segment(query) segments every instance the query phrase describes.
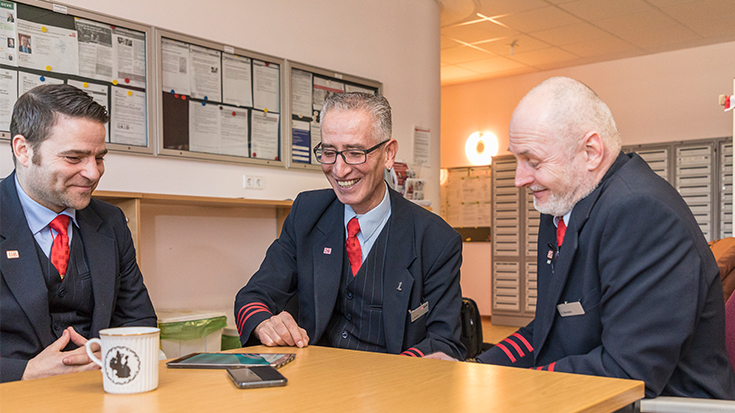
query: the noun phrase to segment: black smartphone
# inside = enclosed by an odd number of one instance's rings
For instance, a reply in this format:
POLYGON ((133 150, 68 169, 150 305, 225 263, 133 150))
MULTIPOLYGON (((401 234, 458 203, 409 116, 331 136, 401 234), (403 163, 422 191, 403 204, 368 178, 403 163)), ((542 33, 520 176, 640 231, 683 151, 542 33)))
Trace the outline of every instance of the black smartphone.
POLYGON ((270 366, 253 366, 255 367, 235 368, 227 368, 230 377, 238 388, 253 388, 268 387, 285 386, 288 380, 274 368, 270 366))

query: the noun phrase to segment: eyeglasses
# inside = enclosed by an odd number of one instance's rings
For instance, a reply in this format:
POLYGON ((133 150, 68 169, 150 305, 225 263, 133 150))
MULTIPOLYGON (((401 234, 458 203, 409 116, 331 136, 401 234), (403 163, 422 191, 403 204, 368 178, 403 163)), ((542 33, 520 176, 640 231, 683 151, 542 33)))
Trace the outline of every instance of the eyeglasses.
POLYGON ((357 165, 365 163, 367 159, 367 154, 374 151, 389 141, 388 139, 368 149, 348 149, 341 151, 337 151, 333 149, 322 149, 322 144, 321 142, 315 147, 313 151, 317 161, 322 164, 333 164, 337 161, 337 156, 341 155, 344 162, 350 165, 357 165))

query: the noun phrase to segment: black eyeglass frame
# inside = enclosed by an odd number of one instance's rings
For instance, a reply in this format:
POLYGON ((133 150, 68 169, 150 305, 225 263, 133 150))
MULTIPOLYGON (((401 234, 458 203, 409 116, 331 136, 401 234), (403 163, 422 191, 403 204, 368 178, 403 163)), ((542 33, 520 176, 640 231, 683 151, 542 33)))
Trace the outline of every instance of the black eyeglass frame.
POLYGON ((381 146, 385 144, 391 140, 387 139, 370 148, 366 149, 348 149, 341 151, 335 151, 334 161, 330 162, 322 162, 322 158, 320 154, 319 154, 322 150, 321 146, 323 146, 321 142, 314 147, 313 151, 315 158, 320 164, 331 165, 335 163, 338 155, 342 156, 344 163, 350 165, 357 165, 364 164, 367 160, 367 155, 372 152, 376 150, 381 146), (359 152, 364 152, 364 160, 359 163, 352 163, 348 162, 343 152, 359 152))

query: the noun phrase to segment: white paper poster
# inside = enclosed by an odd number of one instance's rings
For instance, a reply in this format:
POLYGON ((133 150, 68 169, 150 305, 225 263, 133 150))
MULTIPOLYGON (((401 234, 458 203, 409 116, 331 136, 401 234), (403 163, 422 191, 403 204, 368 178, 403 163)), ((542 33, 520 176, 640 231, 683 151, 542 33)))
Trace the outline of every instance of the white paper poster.
POLYGON ((340 82, 335 81, 318 77, 314 77, 313 92, 313 106, 315 110, 321 110, 324 101, 329 94, 334 93, 344 93, 344 84, 340 82))
POLYGON ((311 73, 295 69, 291 70, 291 104, 292 114, 293 114, 299 117, 312 117, 312 79, 313 75, 311 73))
POLYGON ((279 120, 279 114, 270 112, 266 113, 254 110, 251 111, 252 141, 251 154, 253 158, 260 158, 274 160, 278 160, 279 120))
POLYGON ((430 140, 431 134, 429 129, 423 128, 415 127, 414 134, 414 153, 413 160, 415 166, 430 166, 430 140))
POLYGON ((112 109, 110 123, 110 142, 114 143, 141 146, 147 146, 146 94, 143 92, 112 86, 112 109))
POLYGON ((203 105, 202 102, 197 102, 189 100, 189 151, 209 153, 219 153, 220 141, 220 117, 218 105, 208 104, 203 105))
POLYGON ((17 66, 17 50, 16 27, 16 17, 17 19, 16 5, 14 2, 6 1, 0 1, 0 64, 17 66))
POLYGON ((252 77, 251 58, 237 56, 226 53, 223 54, 222 69, 223 95, 224 103, 240 106, 252 107, 252 77))
POLYGON ((13 108, 18 96, 17 70, 0 69, 0 131, 9 131, 13 108))
MULTIPOLYGON (((108 106, 108 88, 106 85, 72 80, 68 80, 67 84, 74 86, 82 90, 92 97, 94 101, 107 109, 110 114, 110 109, 108 106)), ((105 125, 106 131, 106 139, 109 143, 111 137, 109 133, 109 123, 105 125)))
POLYGON ((112 32, 113 58, 113 80, 115 80, 120 84, 134 87, 145 88, 146 63, 145 56, 145 33, 138 32, 116 27, 112 32))
POLYGON ((113 75, 112 30, 109 25, 76 18, 75 21, 78 37, 79 67, 79 75, 100 80, 110 81, 113 75))
POLYGON ((221 52, 214 50, 194 45, 190 45, 190 73, 191 97, 217 102, 222 102, 221 77, 221 52))
POLYGON ((18 82, 19 92, 18 96, 23 94, 35 87, 44 84, 61 84, 65 82, 61 79, 55 78, 50 76, 33 74, 27 72, 19 71, 18 74, 19 77, 18 82))
POLYGON ((77 31, 18 19, 17 26, 18 62, 19 66, 40 70, 77 75, 79 74, 79 55, 77 37, 77 31))
POLYGON ((189 72, 189 48, 187 44, 163 38, 161 39, 162 73, 162 89, 166 92, 170 92, 182 95, 190 95, 189 72))
POLYGON ((253 60, 253 83, 254 107, 258 109, 265 110, 269 112, 280 112, 280 69, 279 65, 271 63, 253 60))
POLYGON ((236 109, 229 107, 221 107, 220 114, 220 131, 221 140, 219 153, 226 155, 231 155, 245 157, 249 157, 248 144, 248 109, 236 109))

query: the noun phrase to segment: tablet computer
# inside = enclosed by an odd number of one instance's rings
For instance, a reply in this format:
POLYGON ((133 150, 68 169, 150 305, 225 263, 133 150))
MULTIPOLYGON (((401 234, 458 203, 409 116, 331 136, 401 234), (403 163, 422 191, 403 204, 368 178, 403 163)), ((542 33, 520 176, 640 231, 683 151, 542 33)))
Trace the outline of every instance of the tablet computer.
POLYGON ((248 367, 259 366, 269 366, 278 368, 295 359, 295 353, 192 353, 166 363, 169 368, 193 368, 218 369, 248 367))

